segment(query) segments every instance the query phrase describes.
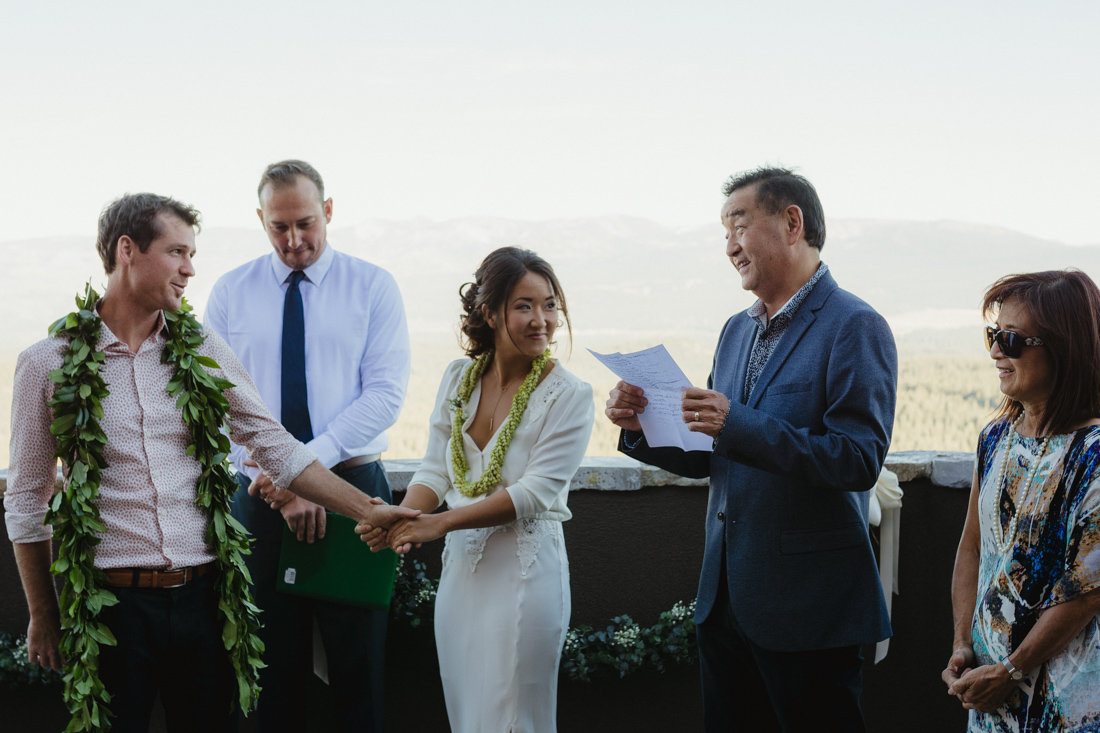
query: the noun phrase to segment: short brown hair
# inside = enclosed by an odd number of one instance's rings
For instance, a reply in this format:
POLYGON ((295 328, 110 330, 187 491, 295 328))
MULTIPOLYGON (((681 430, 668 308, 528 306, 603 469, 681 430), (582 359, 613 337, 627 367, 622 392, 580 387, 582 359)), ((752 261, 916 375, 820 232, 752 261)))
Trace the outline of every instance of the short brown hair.
POLYGON ((99 217, 96 247, 103 263, 106 274, 111 274, 116 266, 116 256, 119 239, 123 236, 129 236, 144 254, 152 243, 161 233, 157 214, 166 213, 177 217, 190 227, 201 230, 201 214, 196 208, 170 197, 149 193, 125 194, 104 208, 99 217))
MULTIPOLYGON (((1026 335, 1040 338, 1051 359, 1054 372, 1053 389, 1040 420, 1039 434, 1066 432, 1081 422, 1100 416, 1100 290, 1089 276, 1076 268, 1005 276, 990 286, 983 299, 983 315, 988 318, 995 316, 1006 301, 1015 298, 1026 310, 1036 333, 1026 335)), ((1022 404, 1005 396, 996 414, 1014 419, 1022 413, 1022 404)))
POLYGON ((460 322, 464 349, 469 357, 473 358, 494 348, 495 333, 482 313, 482 307, 492 313, 500 312, 517 283, 529 272, 540 275, 548 281, 557 304, 557 308, 564 318, 571 340, 572 336, 564 294, 552 266, 532 251, 515 247, 502 247, 490 253, 482 262, 476 272, 474 282, 464 284, 459 291, 464 312, 460 322))
POLYGON ((325 201, 323 180, 318 171, 309 164, 301 160, 289 159, 268 165, 261 177, 257 190, 258 198, 262 198, 263 189, 270 183, 275 190, 294 186, 298 176, 304 176, 313 182, 317 188, 321 203, 325 201))

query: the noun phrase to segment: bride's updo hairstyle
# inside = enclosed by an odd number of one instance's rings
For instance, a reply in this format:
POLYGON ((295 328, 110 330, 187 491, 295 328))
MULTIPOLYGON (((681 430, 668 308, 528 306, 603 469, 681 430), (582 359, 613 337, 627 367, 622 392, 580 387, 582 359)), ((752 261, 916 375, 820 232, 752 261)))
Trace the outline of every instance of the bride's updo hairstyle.
POLYGON ((463 284, 459 291, 464 313, 460 319, 462 347, 471 359, 493 349, 495 333, 485 318, 485 313, 496 313, 507 328, 503 312, 509 297, 518 282, 529 272, 542 276, 549 284, 556 301, 558 311, 564 319, 571 339, 571 328, 564 294, 552 267, 547 262, 532 251, 515 247, 502 247, 492 252, 484 259, 475 273, 475 281, 463 284))

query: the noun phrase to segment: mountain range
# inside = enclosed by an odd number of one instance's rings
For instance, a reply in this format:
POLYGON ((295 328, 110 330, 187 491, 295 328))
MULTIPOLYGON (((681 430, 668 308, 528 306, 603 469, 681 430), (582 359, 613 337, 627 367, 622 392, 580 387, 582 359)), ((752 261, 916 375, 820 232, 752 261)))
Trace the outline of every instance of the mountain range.
MULTIPOLYGON (((471 278, 482 257, 497 246, 514 245, 535 250, 555 267, 566 293, 573 327, 589 341, 659 338, 669 335, 712 342, 726 317, 752 303, 724 254, 723 232, 718 224, 678 229, 639 218, 611 216, 597 218, 532 222, 487 218, 448 220, 368 220, 352 227, 329 227, 329 242, 336 248, 379 264, 392 272, 400 285, 414 338, 453 337, 458 314, 458 288, 471 278)), ((828 236, 822 256, 842 286, 863 298, 887 317, 899 338, 980 325, 979 305, 983 289, 1003 274, 1073 266, 1100 277, 1100 246, 1070 246, 995 227, 946 221, 837 220, 828 222, 828 236)), ((41 337, 49 323, 71 308, 73 295, 89 277, 100 288, 105 280, 91 236, 1 242, 0 305, 6 314, 4 352, 17 351, 41 337)), ((256 230, 211 228, 198 236, 197 274, 188 290, 188 299, 200 314, 217 276, 271 250, 261 229, 256 230)))

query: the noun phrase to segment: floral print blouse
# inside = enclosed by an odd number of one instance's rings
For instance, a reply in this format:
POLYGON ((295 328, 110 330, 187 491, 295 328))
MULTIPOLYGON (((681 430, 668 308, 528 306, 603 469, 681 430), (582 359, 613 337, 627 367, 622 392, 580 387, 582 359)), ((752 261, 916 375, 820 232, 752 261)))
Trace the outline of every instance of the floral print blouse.
MULTIPOLYGON (((977 601, 972 622, 974 650, 980 665, 997 663, 1021 644, 1044 609, 1076 598, 1100 586, 1100 427, 1089 427, 1050 438, 1032 485, 1024 492, 1024 485, 1042 444, 1039 439, 1019 436, 1010 441, 1009 420, 1000 418, 983 429, 978 448, 979 506, 981 543, 977 601), (1010 549, 1002 554, 995 545, 993 521, 1000 521, 1000 534, 1008 532, 1020 493, 1024 493, 1015 537, 1010 549), (1000 484, 1002 462, 1011 442, 1011 452, 1000 484)), ((1066 648, 1029 673, 995 714, 970 711, 969 732, 1078 731, 1100 731, 1100 617, 1094 617, 1066 648)))

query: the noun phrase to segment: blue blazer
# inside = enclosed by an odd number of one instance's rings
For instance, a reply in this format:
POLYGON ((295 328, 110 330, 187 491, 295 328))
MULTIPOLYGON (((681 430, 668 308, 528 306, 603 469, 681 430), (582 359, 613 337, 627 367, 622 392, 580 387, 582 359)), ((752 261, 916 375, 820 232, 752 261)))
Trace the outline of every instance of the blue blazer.
POLYGON ((713 608, 724 558, 731 607, 747 636, 757 645, 775 651, 803 651, 877 642, 892 635, 868 532, 868 502, 890 444, 896 398, 897 356, 892 334, 884 319, 865 302, 842 290, 828 272, 814 286, 768 360, 745 405, 742 401, 747 365, 757 326, 745 311, 727 320, 717 347, 708 386, 730 398, 730 411, 713 453, 649 447, 639 434, 623 434, 619 450, 644 462, 684 476, 710 478, 705 551, 697 599, 696 622, 702 622, 713 608))

